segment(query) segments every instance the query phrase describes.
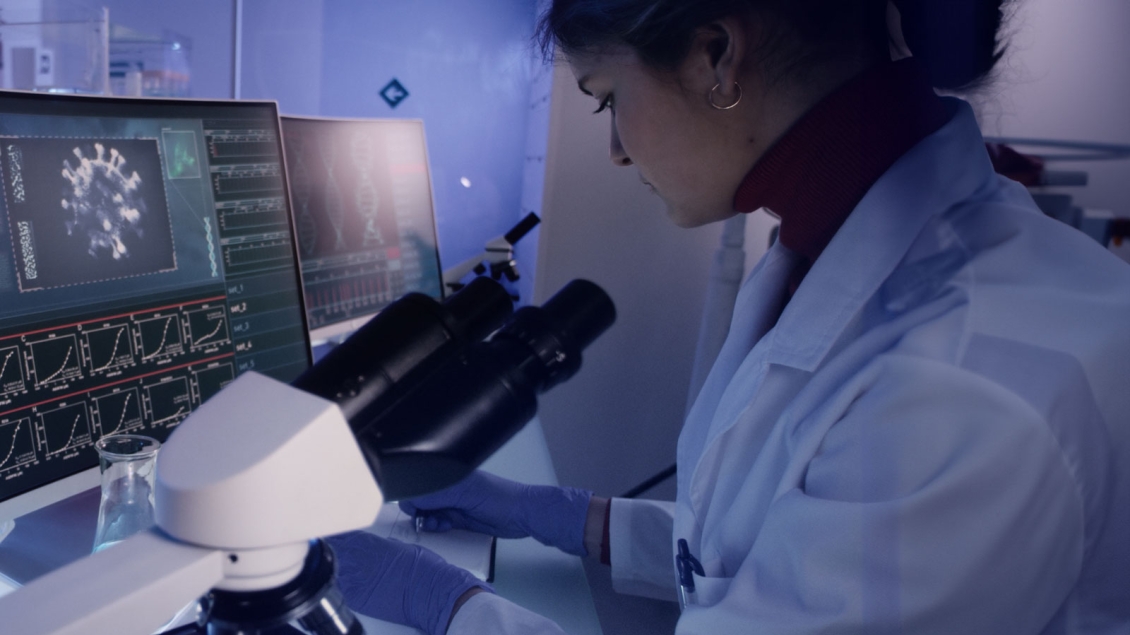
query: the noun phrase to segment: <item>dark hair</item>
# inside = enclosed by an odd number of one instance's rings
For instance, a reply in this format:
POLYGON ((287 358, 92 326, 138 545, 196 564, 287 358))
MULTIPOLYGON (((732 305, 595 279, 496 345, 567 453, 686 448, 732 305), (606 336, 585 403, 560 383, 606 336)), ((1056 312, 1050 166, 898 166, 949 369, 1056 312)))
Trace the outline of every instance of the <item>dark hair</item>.
MULTIPOLYGON (((543 54, 552 59, 555 44, 567 55, 598 52, 611 46, 626 45, 634 50, 644 63, 658 70, 672 71, 686 58, 696 29, 726 17, 752 15, 770 19, 790 32, 797 46, 786 47, 784 35, 761 45, 783 60, 858 35, 860 27, 880 34, 884 47, 887 36, 885 18, 886 0, 555 0, 540 19, 537 35, 543 54)), ((902 15, 903 34, 909 49, 929 70, 934 87, 952 90, 967 89, 984 81, 1005 50, 998 37, 1007 0, 894 0, 902 15)))
POLYGON ((956 90, 972 87, 982 83, 1003 55, 1006 48, 998 36, 1004 17, 1004 0, 894 0, 900 12, 904 38, 911 53, 925 63, 935 87, 956 90))

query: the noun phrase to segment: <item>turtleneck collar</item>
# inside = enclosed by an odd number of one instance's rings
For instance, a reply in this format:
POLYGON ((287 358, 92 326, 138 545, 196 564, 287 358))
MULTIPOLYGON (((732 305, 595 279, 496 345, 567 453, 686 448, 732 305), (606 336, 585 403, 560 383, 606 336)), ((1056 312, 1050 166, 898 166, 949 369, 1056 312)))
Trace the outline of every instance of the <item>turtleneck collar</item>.
POLYGON ((813 263, 872 185, 905 153, 950 120, 948 109, 934 92, 923 69, 913 58, 877 65, 842 86, 812 108, 766 152, 741 183, 734 198, 735 210, 746 213, 765 207, 781 219, 780 242, 813 263))

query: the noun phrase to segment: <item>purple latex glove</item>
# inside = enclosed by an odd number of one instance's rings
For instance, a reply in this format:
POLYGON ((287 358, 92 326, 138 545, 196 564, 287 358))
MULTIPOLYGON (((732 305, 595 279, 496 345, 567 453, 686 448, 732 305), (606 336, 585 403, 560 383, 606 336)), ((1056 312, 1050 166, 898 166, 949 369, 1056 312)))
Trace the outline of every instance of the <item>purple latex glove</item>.
POLYGON ((478 587, 493 592, 493 588, 466 571, 450 564, 434 553, 419 546, 382 538, 364 531, 355 531, 323 539, 332 547, 337 559, 336 579, 347 604, 353 611, 382 620, 412 626, 431 635, 445 635, 456 601, 468 590, 478 587))
POLYGON ((512 481, 481 471, 476 471, 458 484, 439 492, 399 503, 402 510, 422 520, 421 528, 427 531, 444 531, 454 528, 468 530, 504 538, 522 538, 530 536, 542 543, 574 555, 588 556, 584 541, 584 528, 592 492, 573 488, 528 485, 512 481))

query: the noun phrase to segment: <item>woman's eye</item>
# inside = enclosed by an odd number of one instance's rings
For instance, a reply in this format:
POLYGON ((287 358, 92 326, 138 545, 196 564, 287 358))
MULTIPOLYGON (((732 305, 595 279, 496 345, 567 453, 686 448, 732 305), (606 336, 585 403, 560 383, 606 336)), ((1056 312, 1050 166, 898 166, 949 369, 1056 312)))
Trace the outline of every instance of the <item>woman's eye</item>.
POLYGON ((598 109, 594 111, 594 114, 598 114, 602 112, 607 109, 615 110, 613 96, 609 93, 600 103, 598 109))

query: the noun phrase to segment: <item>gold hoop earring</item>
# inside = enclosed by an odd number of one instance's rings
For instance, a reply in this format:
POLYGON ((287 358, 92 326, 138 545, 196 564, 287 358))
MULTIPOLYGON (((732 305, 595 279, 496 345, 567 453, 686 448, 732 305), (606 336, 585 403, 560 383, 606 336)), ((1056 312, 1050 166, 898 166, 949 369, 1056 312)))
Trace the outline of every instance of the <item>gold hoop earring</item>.
POLYGON ((715 94, 722 84, 717 84, 713 87, 708 95, 708 101, 712 107, 718 110, 729 110, 737 106, 742 101, 742 90, 739 83, 735 82, 734 85, 737 91, 737 98, 733 103, 727 106, 720 106, 715 101, 715 94))

